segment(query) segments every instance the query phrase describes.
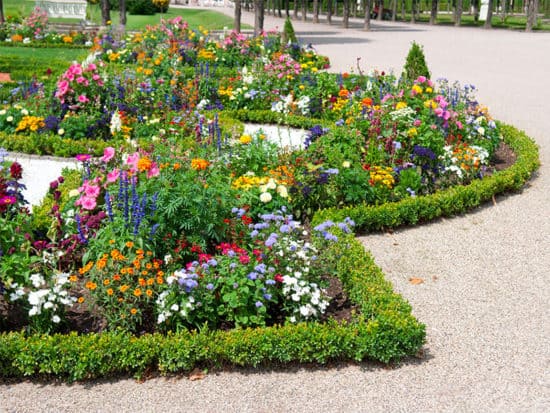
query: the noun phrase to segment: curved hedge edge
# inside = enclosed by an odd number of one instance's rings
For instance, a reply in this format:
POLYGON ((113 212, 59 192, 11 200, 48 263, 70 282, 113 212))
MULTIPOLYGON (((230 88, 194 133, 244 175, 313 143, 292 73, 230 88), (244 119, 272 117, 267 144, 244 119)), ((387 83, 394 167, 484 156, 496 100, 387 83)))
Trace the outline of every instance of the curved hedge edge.
POLYGON ((340 208, 329 208, 317 212, 312 221, 314 225, 326 220, 340 221, 349 216, 355 221, 357 232, 371 232, 429 221, 437 218, 458 215, 474 208, 491 199, 495 195, 510 191, 516 191, 520 190, 540 166, 539 153, 537 144, 523 132, 510 125, 500 124, 504 140, 511 148, 517 156, 516 162, 508 168, 464 186, 455 186, 429 195, 412 198, 407 198, 401 201, 374 206, 370 205, 362 205, 340 208))
POLYGON ((425 327, 412 316, 410 306, 397 294, 392 291, 391 284, 384 280, 383 274, 352 234, 340 239, 333 248, 342 252, 337 268, 337 272, 351 298, 364 313, 349 323, 311 323, 229 331, 200 331, 159 334, 148 334, 138 337, 122 332, 107 332, 100 334, 32 335, 16 332, 0 334, 0 377, 20 379, 31 376, 54 377, 71 381, 130 374, 140 377, 147 371, 156 370, 162 374, 187 372, 198 366, 209 365, 266 366, 283 363, 298 362, 325 363, 332 360, 348 360, 359 361, 369 359, 388 362, 416 353, 425 341, 425 327))

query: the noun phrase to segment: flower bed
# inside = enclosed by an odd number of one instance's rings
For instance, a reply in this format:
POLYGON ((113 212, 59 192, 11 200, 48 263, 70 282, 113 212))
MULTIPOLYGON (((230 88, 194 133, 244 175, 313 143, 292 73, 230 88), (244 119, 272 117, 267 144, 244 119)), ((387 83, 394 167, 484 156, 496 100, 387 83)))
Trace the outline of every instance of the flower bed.
POLYGON ((414 354, 424 342, 424 326, 411 316, 408 304, 395 293, 359 243, 352 238, 355 230, 377 230, 462 212, 502 191, 519 189, 539 164, 535 145, 513 128, 498 124, 473 98, 473 88, 434 82, 422 76, 407 84, 382 73, 332 75, 321 71, 328 61, 310 50, 282 45, 274 32, 252 39, 233 33, 222 39, 211 39, 177 19, 119 42, 105 36, 86 62, 72 64, 54 85, 40 85, 0 110, 0 142, 7 147, 76 155, 83 167, 52 182, 47 199, 30 215, 20 192, 21 166, 5 162, 0 172, 0 286, 3 291, 3 329, 24 326, 25 332, 0 335, 1 375, 10 376, 53 374, 74 380, 123 373, 139 374, 155 366, 163 373, 187 370, 200 363, 251 365, 274 362, 377 359, 386 362, 414 354), (303 149, 285 150, 268 140, 262 130, 246 135, 237 119, 309 128, 303 149), (347 322, 319 322, 329 305, 325 280, 337 276, 357 311, 347 322), (515 165, 502 172, 494 172, 490 162, 503 137, 519 156, 515 165), (90 320, 89 335, 41 335, 69 330, 67 313, 76 312, 90 320), (125 344, 124 355, 114 350, 125 344))

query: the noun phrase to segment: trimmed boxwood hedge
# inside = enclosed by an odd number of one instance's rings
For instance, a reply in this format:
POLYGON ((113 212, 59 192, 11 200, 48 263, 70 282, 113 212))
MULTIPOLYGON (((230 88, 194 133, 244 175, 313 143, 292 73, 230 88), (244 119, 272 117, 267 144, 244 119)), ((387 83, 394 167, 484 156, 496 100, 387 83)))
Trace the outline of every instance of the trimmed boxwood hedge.
MULTIPOLYGON (((253 366, 298 362, 324 363, 337 360, 377 360, 385 363, 415 354, 425 342, 425 326, 412 316, 410 305, 399 295, 393 292, 392 287, 359 241, 349 236, 341 236, 331 252, 338 257, 336 272, 352 302, 359 307, 360 313, 350 322, 305 323, 273 327, 224 331, 198 331, 137 336, 122 332, 80 335, 25 335, 22 331, 0 334, 0 377, 51 376, 71 381, 127 374, 139 377, 147 371, 156 370, 162 374, 187 372, 195 367, 232 365, 253 366)), ((330 219, 337 221, 347 216, 356 221, 359 230, 369 231, 426 221, 434 218, 462 213, 505 191, 519 190, 540 165, 537 145, 522 132, 508 125, 501 125, 504 139, 517 155, 516 163, 507 169, 463 187, 456 187, 427 196, 407 199, 401 202, 376 206, 359 206, 318 211, 313 218, 314 223, 330 219)))

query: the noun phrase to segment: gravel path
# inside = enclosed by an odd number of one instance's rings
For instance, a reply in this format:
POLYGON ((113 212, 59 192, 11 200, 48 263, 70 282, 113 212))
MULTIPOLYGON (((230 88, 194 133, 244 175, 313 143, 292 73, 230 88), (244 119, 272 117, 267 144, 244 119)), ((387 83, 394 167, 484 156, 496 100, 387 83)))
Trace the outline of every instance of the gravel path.
MULTIPOLYGON (((424 45, 427 61, 434 78, 442 76, 477 85, 479 101, 487 104, 494 116, 527 131, 540 145, 543 165, 538 175, 521 194, 496 198, 496 205, 487 205, 466 216, 442 220, 425 226, 361 238, 395 286, 413 305, 415 315, 427 325, 428 336, 424 359, 407 361, 395 368, 389 369, 370 363, 314 369, 295 368, 290 370, 239 370, 210 374, 202 381, 190 381, 185 378, 157 378, 138 385, 133 379, 71 385, 30 383, 0 386, 0 411, 105 411, 298 412, 382 412, 393 411, 430 412, 453 411, 537 412, 550 411, 549 327, 550 209, 548 205, 550 189, 550 105, 546 97, 550 91, 550 34, 530 34, 476 29, 415 26, 386 22, 374 23, 372 32, 295 22, 294 26, 300 39, 315 44, 319 52, 330 55, 334 70, 349 70, 360 56, 362 68, 400 71, 410 44, 414 40, 424 45), (425 282, 414 286, 409 282, 409 277, 421 277, 425 282)), ((265 28, 283 26, 283 20, 267 17, 265 28)), ((246 12, 242 21, 251 22, 251 15, 246 12)))

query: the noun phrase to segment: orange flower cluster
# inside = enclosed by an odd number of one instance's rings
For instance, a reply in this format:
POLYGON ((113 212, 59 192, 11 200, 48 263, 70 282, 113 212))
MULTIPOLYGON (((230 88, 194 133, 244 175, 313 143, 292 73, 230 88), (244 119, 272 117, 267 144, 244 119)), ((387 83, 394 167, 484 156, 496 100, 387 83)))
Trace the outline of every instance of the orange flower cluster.
MULTIPOLYGON (((136 247, 133 241, 127 241, 121 249, 113 248, 107 252, 102 254, 96 262, 90 261, 78 271, 83 278, 84 287, 88 290, 94 304, 100 307, 107 318, 123 320, 127 323, 140 318, 143 310, 147 303, 154 299, 156 295, 156 287, 164 283, 164 272, 162 268, 162 260, 155 259, 152 252, 136 247)), ((78 281, 78 276, 72 275, 70 281, 78 281)), ((81 296, 80 303, 85 300, 81 296)))
POLYGON ((195 158, 191 160, 191 168, 196 170, 198 171, 207 169, 210 164, 207 160, 199 158, 195 158))

